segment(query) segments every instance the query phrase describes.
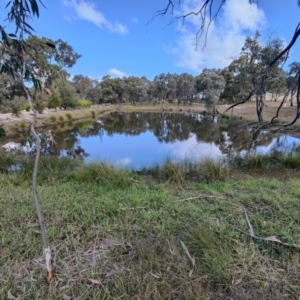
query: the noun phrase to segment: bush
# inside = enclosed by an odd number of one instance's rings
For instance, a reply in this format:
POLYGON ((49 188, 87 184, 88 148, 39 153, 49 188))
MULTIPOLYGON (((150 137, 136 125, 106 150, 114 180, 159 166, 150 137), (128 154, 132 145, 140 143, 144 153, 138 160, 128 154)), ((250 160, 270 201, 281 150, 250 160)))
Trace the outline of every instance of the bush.
POLYGON ((22 109, 27 111, 28 112, 29 112, 31 108, 29 103, 25 103, 22 108, 22 109))
POLYGON ((50 119, 53 123, 54 122, 57 120, 57 117, 53 115, 50 117, 50 119))
POLYGON ((79 108, 87 108, 91 107, 92 103, 91 101, 84 99, 78 99, 76 103, 76 107, 79 108))
POLYGON ((33 105, 34 108, 37 112, 38 110, 38 113, 42 114, 45 108, 45 105, 43 101, 39 99, 40 100, 36 100, 33 105))
POLYGON ((71 120, 73 117, 71 113, 66 113, 66 116, 68 120, 71 120))

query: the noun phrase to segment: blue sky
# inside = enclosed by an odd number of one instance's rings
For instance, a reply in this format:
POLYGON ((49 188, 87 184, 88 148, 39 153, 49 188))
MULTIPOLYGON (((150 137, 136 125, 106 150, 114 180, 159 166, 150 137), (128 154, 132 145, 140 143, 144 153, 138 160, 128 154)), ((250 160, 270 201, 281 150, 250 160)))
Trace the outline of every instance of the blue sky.
MULTIPOLYGON (((67 71, 72 75, 81 74, 99 80, 105 75, 118 76, 145 76, 151 80, 160 73, 174 72, 179 74, 185 72, 195 75, 199 74, 203 68, 223 68, 229 64, 232 58, 237 57, 240 52, 246 35, 258 30, 262 33, 262 40, 266 39, 268 32, 273 31, 279 37, 289 42, 300 19, 300 10, 297 6, 297 0, 260 0, 258 5, 249 5, 248 0, 227 0, 216 22, 212 23, 208 35, 207 46, 203 49, 203 39, 196 50, 192 40, 199 25, 199 18, 191 18, 187 20, 184 27, 180 30, 179 24, 175 22, 167 26, 171 19, 170 15, 161 18, 157 18, 147 26, 146 24, 153 16, 156 11, 165 7, 168 0, 42 0, 47 9, 40 7, 40 19, 34 19, 31 23, 35 30, 37 36, 65 40, 82 56, 74 67, 67 71)), ((181 0, 182 4, 174 14, 180 14, 198 8, 204 0, 181 0)), ((300 61, 299 50, 299 41, 291 54, 290 61, 300 61)), ((0 15, 1 19, 5 20, 5 9, 1 6, 0 15)))

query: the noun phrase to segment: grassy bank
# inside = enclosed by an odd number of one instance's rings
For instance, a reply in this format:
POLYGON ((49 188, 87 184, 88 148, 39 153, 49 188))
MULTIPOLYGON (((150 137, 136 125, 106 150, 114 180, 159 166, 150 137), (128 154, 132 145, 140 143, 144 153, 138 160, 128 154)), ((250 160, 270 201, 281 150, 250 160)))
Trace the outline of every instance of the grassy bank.
MULTIPOLYGON (((31 181, 32 161, 19 159, 19 172, 8 172, 4 166, 0 175, 0 299, 5 299, 9 296, 17 297, 12 299, 271 299, 298 299, 300 292, 299 280, 300 264, 300 249, 270 241, 254 240, 249 236, 249 225, 246 219, 247 215, 256 235, 263 237, 275 235, 283 242, 290 244, 299 244, 299 215, 300 201, 299 171, 275 167, 267 169, 261 165, 248 165, 238 169, 216 166, 209 163, 188 169, 167 162, 160 170, 145 170, 139 174, 101 164, 84 165, 80 162, 63 158, 57 161, 43 157, 38 178, 40 195, 51 247, 55 253, 56 279, 49 287, 45 281, 45 273, 42 266, 42 248, 37 220, 32 202, 31 181)), ((12 163, 16 158, 7 157, 0 162, 2 166, 12 163)))

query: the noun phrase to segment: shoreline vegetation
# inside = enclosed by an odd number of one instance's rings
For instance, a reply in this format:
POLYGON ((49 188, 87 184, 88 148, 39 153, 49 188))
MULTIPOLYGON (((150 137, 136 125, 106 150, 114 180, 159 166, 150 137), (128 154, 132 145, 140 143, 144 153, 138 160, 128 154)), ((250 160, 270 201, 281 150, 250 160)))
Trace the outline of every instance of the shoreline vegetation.
POLYGON ((53 250, 56 276, 50 285, 46 284, 39 229, 31 198, 31 179, 33 160, 9 154, 0 156, 0 205, 1 209, 0 244, 0 299, 202 299, 298 299, 300 293, 299 278, 300 265, 299 230, 300 187, 299 182, 300 155, 296 164, 287 164, 287 157, 267 158, 278 161, 270 166, 266 156, 253 156, 242 160, 236 159, 229 164, 207 160, 198 163, 181 165, 168 161, 162 166, 136 172, 116 168, 104 163, 85 164, 81 161, 64 157, 57 159, 45 156, 41 158, 37 181, 50 244, 53 250), (259 237, 267 238, 261 240, 250 237, 253 232, 259 237), (9 171, 10 165, 17 165, 14 171, 9 171))
MULTIPOLYGON (((144 105, 138 104, 134 105, 130 104, 117 104, 95 105, 90 108, 71 109, 63 110, 45 109, 42 114, 37 113, 37 124, 36 129, 40 129, 57 125, 70 122, 79 122, 88 119, 93 119, 98 118, 115 111, 132 112, 158 112, 189 113, 202 113, 206 111, 205 105, 202 103, 195 103, 192 105, 180 105, 167 103, 154 105, 145 103, 144 105)), ((5 131, 7 136, 11 136, 19 134, 26 131, 31 123, 33 116, 32 112, 23 110, 18 117, 10 113, 0 114, 0 123, 5 131)), ((225 117, 230 118, 234 117, 242 120, 246 122, 248 121, 255 122, 257 119, 254 101, 236 107, 232 110, 226 112, 225 117)), ((289 122, 295 113, 297 107, 291 107, 283 107, 276 121, 276 124, 281 124, 289 122)), ((268 101, 264 111, 264 117, 265 121, 270 121, 275 114, 276 116, 277 102, 268 101)), ((297 123, 286 130, 298 132, 300 122, 298 119, 297 123)), ((218 113, 222 113, 227 109, 228 105, 216 105, 218 113)))

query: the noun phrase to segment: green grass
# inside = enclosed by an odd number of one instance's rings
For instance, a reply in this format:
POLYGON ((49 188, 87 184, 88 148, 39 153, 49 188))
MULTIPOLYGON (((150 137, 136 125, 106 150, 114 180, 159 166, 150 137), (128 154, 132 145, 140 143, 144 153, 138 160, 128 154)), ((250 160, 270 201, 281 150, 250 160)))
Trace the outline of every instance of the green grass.
POLYGON ((50 117, 50 121, 53 122, 55 122, 57 119, 57 117, 53 115, 50 117))
POLYGON ((68 120, 72 120, 73 119, 73 115, 71 113, 67 113, 65 114, 68 120))
MULTIPOLYGON (((210 179, 194 175, 202 170, 188 164, 180 167, 175 164, 166 165, 155 172, 138 174, 103 164, 91 164, 84 166, 82 161, 60 158, 42 157, 38 177, 38 189, 51 247, 54 254, 57 277, 49 286, 45 283, 45 272, 41 265, 42 251, 41 239, 33 204, 31 188, 31 177, 32 161, 17 159, 21 166, 20 171, 0 173, 0 299, 7 299, 8 292, 21 299, 63 299, 67 297, 86 299, 291 299, 299 297, 300 250, 271 242, 251 240, 245 216, 246 210, 256 235, 263 237, 275 235, 284 242, 299 244, 299 200, 300 194, 299 175, 295 169, 291 176, 288 169, 276 169, 282 176, 277 179, 272 171, 266 178, 261 174, 256 177, 247 175, 247 169, 235 170, 222 177, 224 166, 209 162, 210 179), (193 262, 189 258, 180 241, 184 243, 193 262)), ((14 163, 16 158, 5 158, 0 154, 0 165, 14 163)))

